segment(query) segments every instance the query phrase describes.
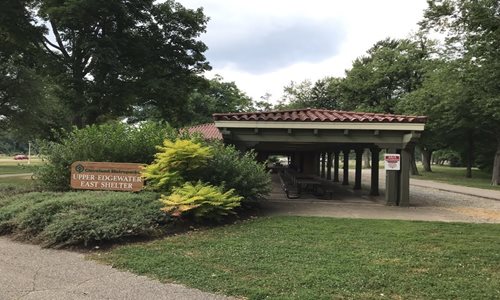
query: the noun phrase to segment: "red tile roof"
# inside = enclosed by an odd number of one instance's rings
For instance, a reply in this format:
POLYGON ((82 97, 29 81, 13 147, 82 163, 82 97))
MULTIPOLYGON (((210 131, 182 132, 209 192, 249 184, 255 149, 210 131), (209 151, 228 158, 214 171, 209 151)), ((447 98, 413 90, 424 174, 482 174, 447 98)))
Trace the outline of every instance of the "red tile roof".
POLYGON ((200 133, 205 139, 210 140, 210 139, 215 140, 221 140, 223 139, 222 135, 219 130, 215 125, 214 123, 205 123, 207 124, 202 124, 186 128, 189 133, 200 133))
POLYGON ((401 123, 426 123, 427 117, 423 116, 412 116, 388 114, 372 113, 356 112, 308 108, 306 109, 276 111, 255 112, 243 113, 219 113, 213 114, 213 119, 216 121, 274 121, 309 122, 375 122, 380 123, 384 122, 401 123))

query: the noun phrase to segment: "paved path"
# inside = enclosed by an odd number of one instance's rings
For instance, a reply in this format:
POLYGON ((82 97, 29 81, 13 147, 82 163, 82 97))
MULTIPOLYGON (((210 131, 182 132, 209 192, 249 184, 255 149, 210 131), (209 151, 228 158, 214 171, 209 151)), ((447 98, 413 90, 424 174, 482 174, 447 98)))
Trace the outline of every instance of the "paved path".
POLYGON ((114 269, 109 266, 102 265, 92 261, 85 260, 82 254, 67 251, 42 249, 38 246, 14 242, 6 238, 0 238, 0 300, 21 299, 48 299, 52 300, 63 299, 134 299, 230 299, 223 296, 206 293, 175 284, 163 284, 157 281, 114 269))
POLYGON ((433 207, 397 207, 385 206, 380 204, 358 203, 343 203, 324 201, 290 201, 286 202, 282 201, 272 200, 264 205, 264 209, 267 214, 272 215, 307 216, 350 218, 375 219, 398 220, 427 221, 456 222, 493 223, 500 223, 500 219, 491 217, 479 216, 486 213, 482 210, 466 210, 462 211, 449 208, 433 207), (478 216, 472 216, 471 212, 475 212, 478 216))
POLYGON ((0 175, 0 178, 19 177, 24 177, 31 176, 34 174, 32 173, 18 173, 16 174, 4 174, 0 175))
POLYGON ((494 200, 500 201, 500 191, 469 187, 449 184, 444 183, 435 181, 411 178, 410 181, 411 186, 432 188, 433 189, 465 195, 477 197, 494 200))

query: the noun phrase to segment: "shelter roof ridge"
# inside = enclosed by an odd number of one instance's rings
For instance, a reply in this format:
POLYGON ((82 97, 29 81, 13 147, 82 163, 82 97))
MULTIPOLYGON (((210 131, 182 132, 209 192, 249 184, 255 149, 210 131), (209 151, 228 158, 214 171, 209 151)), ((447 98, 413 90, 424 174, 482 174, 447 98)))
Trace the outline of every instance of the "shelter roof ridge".
POLYGON ((394 114, 357 112, 349 111, 321 109, 306 108, 304 109, 278 110, 271 111, 251 112, 225 113, 214 113, 213 117, 215 121, 268 121, 321 122, 383 122, 406 123, 426 123, 427 117, 423 116, 401 115, 394 114))

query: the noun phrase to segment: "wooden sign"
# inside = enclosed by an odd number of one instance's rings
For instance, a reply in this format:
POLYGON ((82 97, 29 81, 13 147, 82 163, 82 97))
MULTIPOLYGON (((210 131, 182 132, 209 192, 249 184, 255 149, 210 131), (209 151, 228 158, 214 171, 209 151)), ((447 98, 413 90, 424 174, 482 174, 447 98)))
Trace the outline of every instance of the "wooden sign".
POLYGON ((140 191, 144 185, 143 179, 140 173, 143 167, 143 164, 127 163, 95 162, 76 161, 71 166, 71 187, 75 189, 96 190, 130 191, 140 191))
POLYGON ((400 170, 400 154, 384 154, 385 171, 386 170, 400 170))

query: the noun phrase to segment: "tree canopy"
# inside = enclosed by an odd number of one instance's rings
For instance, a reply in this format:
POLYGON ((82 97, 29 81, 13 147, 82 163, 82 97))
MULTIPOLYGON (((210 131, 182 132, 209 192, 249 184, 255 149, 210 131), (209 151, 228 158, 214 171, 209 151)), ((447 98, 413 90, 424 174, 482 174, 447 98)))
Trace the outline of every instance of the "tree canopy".
POLYGON ((461 160, 467 167, 466 177, 472 176, 472 167, 477 166, 492 171, 492 184, 500 184, 500 85, 497 81, 500 77, 500 3, 496 0, 429 0, 419 32, 406 39, 387 38, 376 43, 362 56, 355 60, 342 78, 326 78, 315 83, 308 80, 298 83, 293 82, 284 88, 284 98, 277 108, 291 108, 308 107, 419 115, 425 115, 429 117, 426 129, 419 142, 425 169, 431 171, 430 164, 432 152, 440 150, 461 154, 461 160), (431 40, 437 34, 442 40, 431 40))
MULTIPOLYGON (((492 166, 492 184, 500 185, 500 86, 497 81, 500 76, 500 3, 495 0, 448 0, 442 1, 430 0, 421 25, 422 29, 427 32, 439 32, 445 34, 442 58, 456 66, 453 71, 456 79, 455 91, 459 91, 451 104, 444 108, 442 112, 451 114, 455 125, 451 127, 463 126, 462 131, 468 135, 468 168, 472 163, 475 152, 490 151, 489 147, 481 147, 474 151, 474 143, 481 143, 485 146, 484 139, 497 141, 496 152, 491 160, 486 165, 492 166)), ((443 82, 441 86, 445 86, 449 83, 443 82)))
MULTIPOLYGON (((157 108, 162 117, 176 124, 179 111, 186 105, 189 96, 196 86, 205 80, 198 75, 210 68, 203 54, 208 47, 198 38, 205 31, 207 18, 201 9, 188 9, 171 0, 161 3, 150 0, 121 0, 99 1, 77 0, 28 0, 19 2, 9 1, 1 11, 1 37, 9 42, 0 46, 2 55, 12 57, 16 53, 33 56, 38 64, 31 66, 37 75, 49 77, 54 85, 55 96, 59 98, 70 116, 70 124, 81 126, 128 115, 136 106, 151 105, 157 108)), ((10 107, 16 107, 16 102, 9 102, 10 107)))
POLYGON ((208 85, 200 88, 196 90, 190 95, 188 109, 185 115, 185 120, 183 120, 185 124, 196 124, 212 122, 212 113, 237 112, 248 111, 253 109, 252 104, 252 99, 239 89, 235 83, 236 82, 225 82, 222 76, 216 75, 214 78, 208 81, 208 85))

